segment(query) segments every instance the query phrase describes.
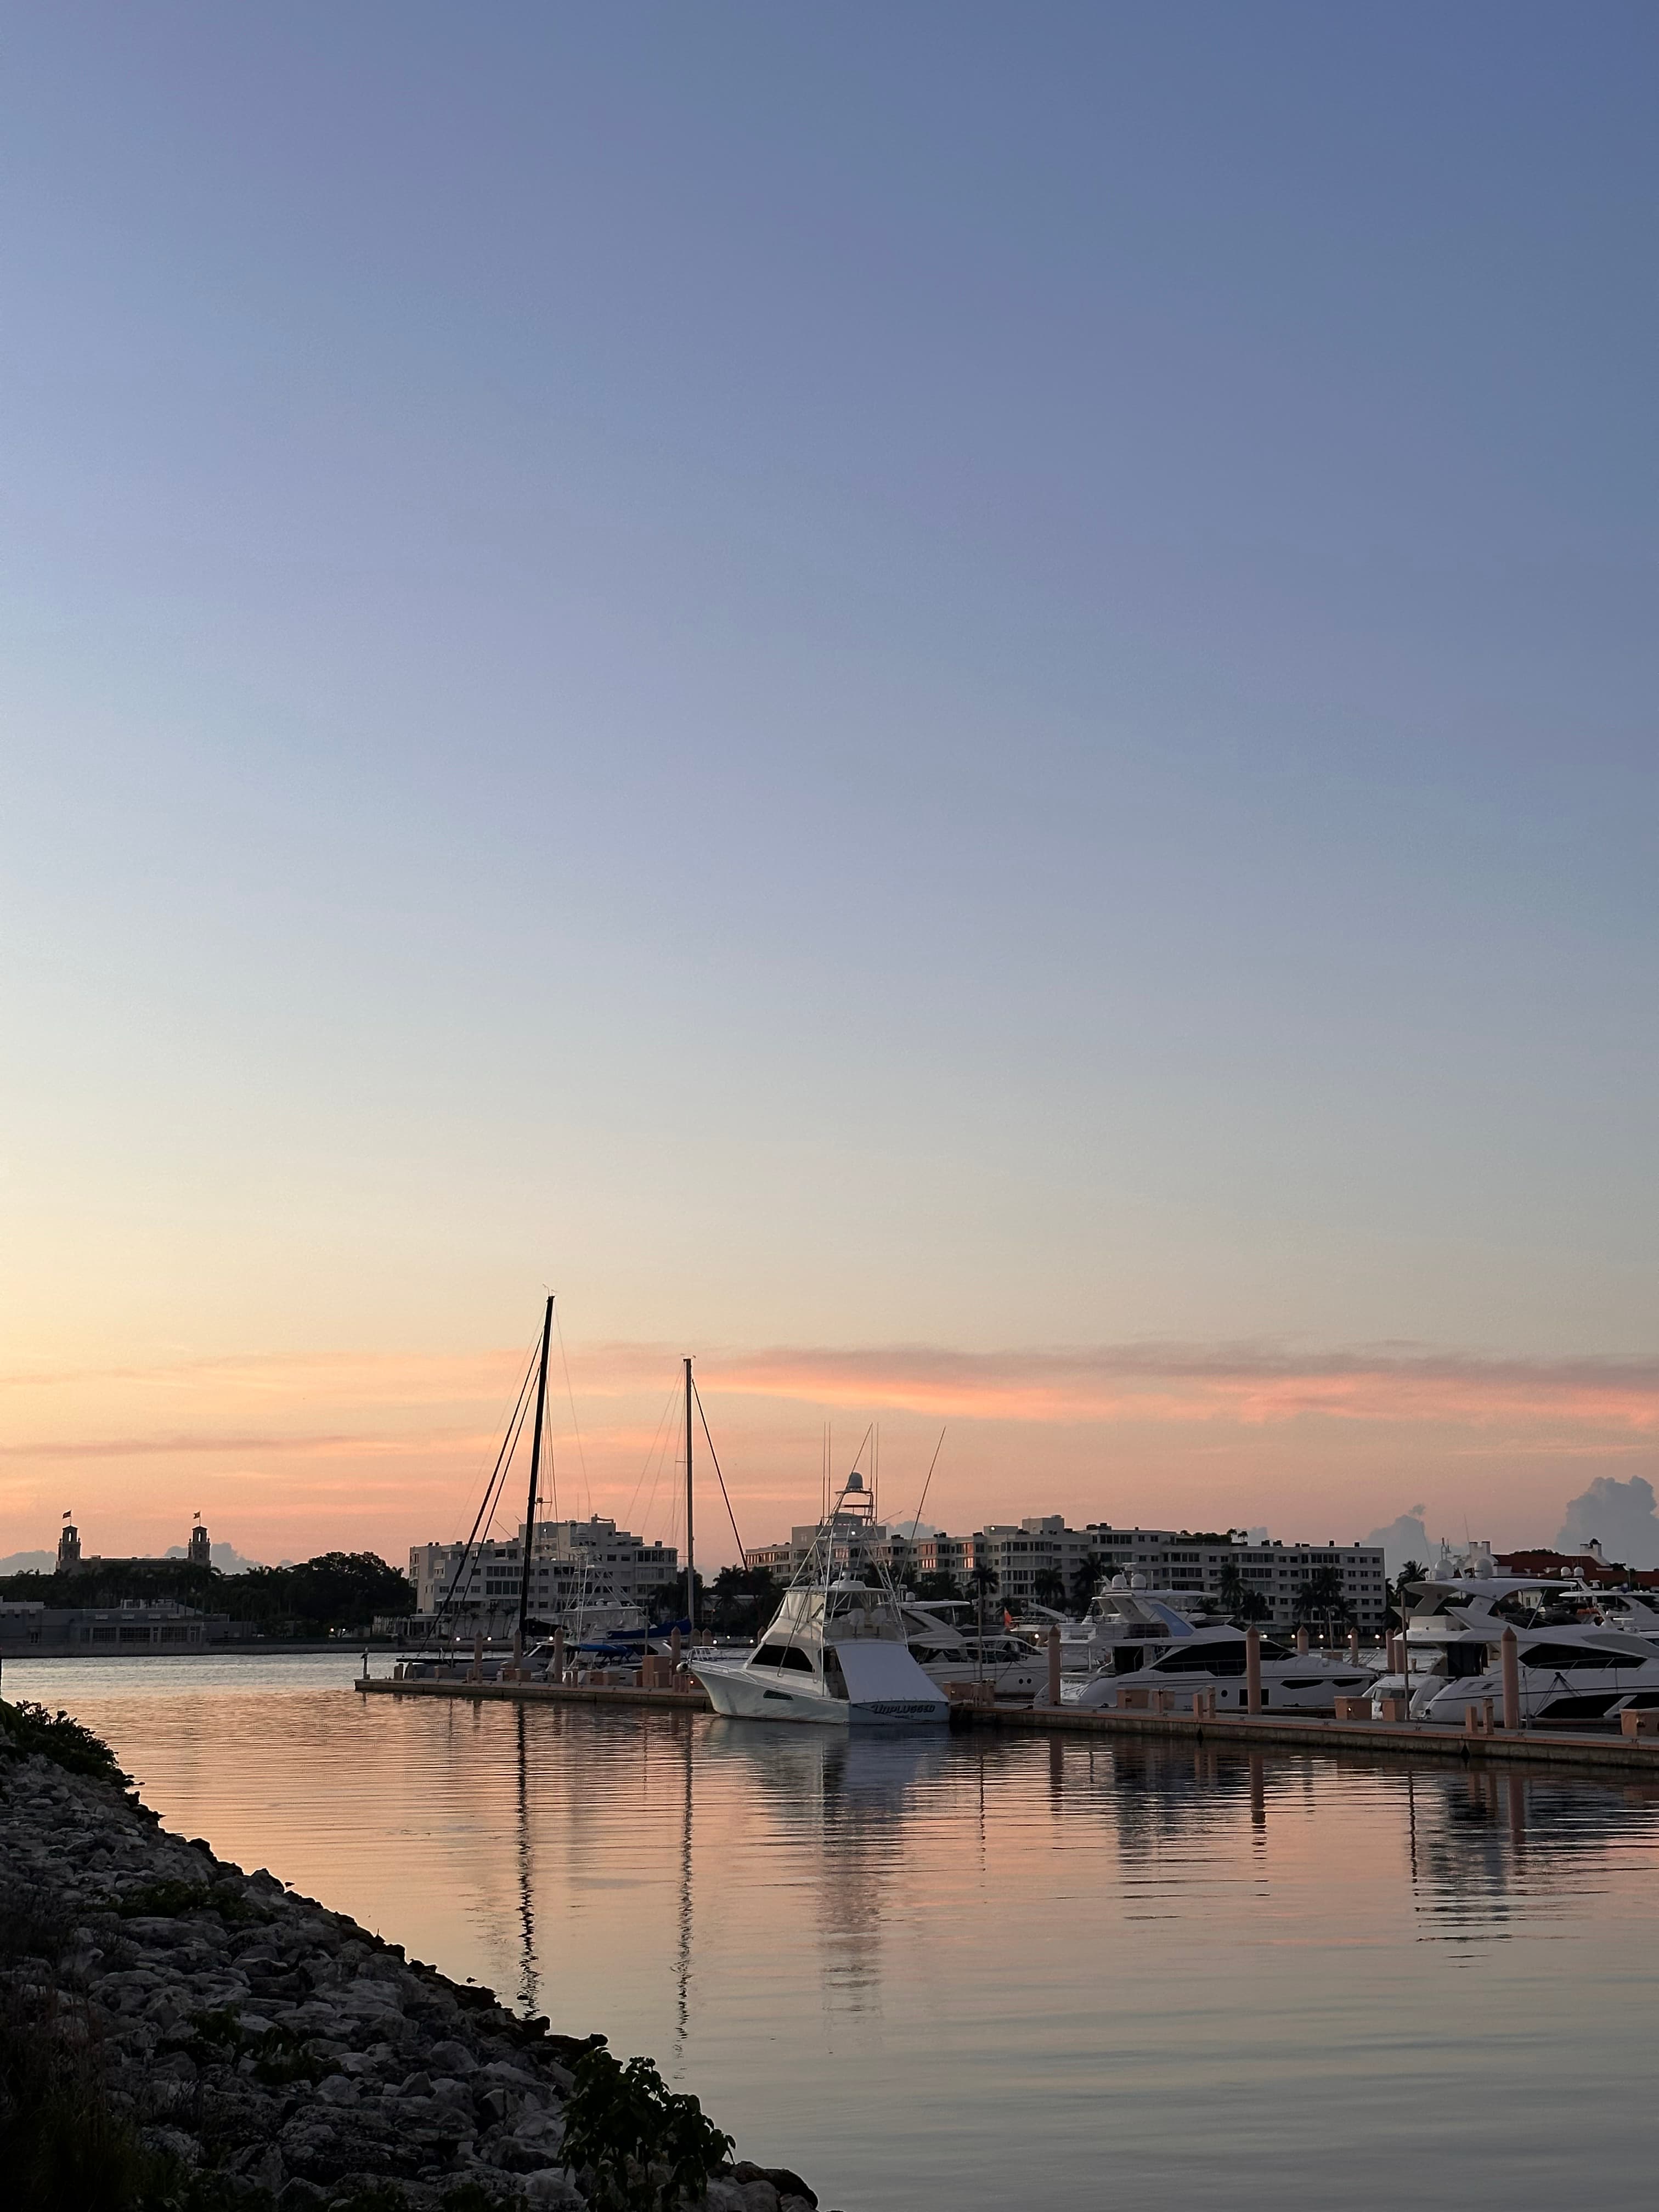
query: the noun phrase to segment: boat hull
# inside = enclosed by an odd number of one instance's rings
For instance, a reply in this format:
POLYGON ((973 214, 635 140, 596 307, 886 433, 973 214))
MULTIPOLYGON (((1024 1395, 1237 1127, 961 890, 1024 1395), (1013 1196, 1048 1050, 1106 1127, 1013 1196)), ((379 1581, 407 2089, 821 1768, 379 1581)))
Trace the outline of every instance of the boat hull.
POLYGON ((714 1711, 732 1717, 783 1723, 836 1728, 898 1727, 942 1723, 948 1720, 948 1705, 936 1694, 912 1696, 887 1694, 839 1698, 828 1694, 808 1678, 789 1675, 787 1688, 773 1669, 694 1661, 690 1669, 706 1691, 714 1711))

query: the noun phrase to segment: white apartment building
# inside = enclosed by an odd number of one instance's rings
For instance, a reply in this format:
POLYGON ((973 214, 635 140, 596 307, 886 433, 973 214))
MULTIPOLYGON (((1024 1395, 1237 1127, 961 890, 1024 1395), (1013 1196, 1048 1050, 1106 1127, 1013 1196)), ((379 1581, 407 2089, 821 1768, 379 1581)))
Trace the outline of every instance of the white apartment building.
POLYGON ((1091 1524, 1086 1532, 1105 1573, 1138 1573, 1164 1587, 1217 1595, 1228 1566, 1235 1568, 1243 1584, 1267 1601, 1268 1622, 1284 1629, 1295 1625, 1297 1595, 1310 1578, 1328 1568, 1338 1576, 1349 1611, 1362 1632, 1382 1632, 1387 1600, 1382 1548, 1379 1546, 1291 1543, 1246 1536, 1243 1532, 1203 1533, 1115 1528, 1108 1524, 1091 1524))
MULTIPOLYGON (((926 1576, 945 1574, 965 1589, 977 1566, 988 1564, 996 1575, 996 1595, 1012 1604, 1035 1601, 1038 1577, 1058 1574, 1065 1588, 1062 1609, 1072 1610, 1079 1568, 1103 1579, 1118 1573, 1143 1576, 1149 1585, 1218 1596, 1228 1567, 1235 1569, 1243 1585, 1265 1600, 1269 1624, 1288 1629, 1295 1625, 1297 1595, 1310 1577, 1328 1568, 1337 1573, 1350 1613, 1363 1632, 1382 1632, 1386 1599, 1382 1549, 1376 1546, 1293 1543, 1249 1538, 1241 1531, 1200 1532, 1117 1528, 1105 1522, 1073 1530, 1060 1515, 1024 1517, 1018 1524, 991 1524, 972 1534, 955 1538, 942 1532, 909 1542, 878 1527, 869 1531, 869 1553, 912 1584, 926 1576)), ((750 1565, 767 1565, 784 1581, 803 1560, 817 1531, 811 1527, 792 1529, 790 1543, 749 1553, 750 1565)))
MULTIPOLYGON (((594 1516, 587 1521, 538 1522, 531 1559, 530 1612, 532 1618, 550 1617, 578 1606, 588 1609, 635 1605, 659 1611, 659 1596, 671 1591, 679 1575, 677 1549, 618 1529, 614 1521, 594 1516)), ((515 1622, 523 1575, 523 1523, 513 1539, 484 1540, 474 1548, 469 1562, 465 1543, 431 1543, 410 1548, 409 1572, 416 1594, 416 1617, 428 1620, 445 1603, 481 1627, 515 1622)))
MULTIPOLYGON (((834 1571, 845 1572, 853 1563, 855 1553, 859 1561, 870 1560, 901 1576, 908 1571, 911 1548, 902 1539, 894 1537, 886 1526, 856 1515, 836 1516, 830 1536, 834 1571)), ((788 1542, 745 1550, 744 1559, 750 1569, 769 1569, 781 1583, 787 1583, 804 1565, 819 1534, 818 1523, 793 1527, 788 1542)))

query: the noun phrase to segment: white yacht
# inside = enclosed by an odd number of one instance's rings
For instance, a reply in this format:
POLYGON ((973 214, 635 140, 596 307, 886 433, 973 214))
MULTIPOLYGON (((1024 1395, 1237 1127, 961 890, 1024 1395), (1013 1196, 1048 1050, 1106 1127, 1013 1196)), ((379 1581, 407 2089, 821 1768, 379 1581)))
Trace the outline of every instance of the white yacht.
POLYGON ((1462 1727, 1468 1708, 1490 1699, 1502 1717, 1502 1639, 1506 1628, 1516 1634, 1522 1723, 1577 1727, 1614 1723, 1624 1711, 1659 1708, 1659 1618, 1646 1600, 1632 1593, 1601 1589, 1577 1580, 1547 1583, 1531 1577, 1493 1577, 1434 1578, 1413 1586, 1415 1602, 1407 1619, 1407 1683, 1412 1718, 1462 1727))
POLYGON ((1145 1663, 1155 1652, 1185 1637, 1195 1627, 1222 1624, 1222 1617, 1207 1610, 1203 1593, 1147 1588, 1144 1577, 1116 1575, 1097 1592, 1083 1620, 1061 1626, 1060 1654, 1063 1674, 1091 1674, 1122 1667, 1125 1650, 1133 1651, 1132 1665, 1145 1663))
POLYGON ((854 1472, 824 1522, 769 1626, 754 1649, 741 1656, 719 1659, 694 1652, 688 1663, 717 1712, 734 1717, 828 1726, 946 1723, 949 1707, 942 1691, 913 1657, 902 1607, 884 1569, 866 1557, 872 1502, 860 1475, 854 1472), (846 1553, 846 1570, 836 1571, 836 1553, 846 1553))
MULTIPOLYGON (((1190 1711, 1194 1692, 1214 1691, 1218 1710, 1243 1711, 1247 1704, 1246 1632, 1227 1623, 1194 1624, 1171 1615, 1168 1638, 1156 1644, 1126 1640, 1118 1645, 1111 1664, 1080 1684, 1061 1684, 1061 1704, 1085 1709, 1129 1709, 1144 1692, 1173 1692, 1170 1711, 1190 1711)), ((1261 1644, 1261 1706, 1264 1711, 1329 1713, 1338 1696, 1369 1692, 1374 1677, 1371 1668, 1343 1652, 1295 1650, 1264 1636, 1261 1644)))
POLYGON ((910 1653, 930 1679, 942 1689, 954 1683, 988 1683, 999 1702, 1030 1701, 1046 1692, 1048 1678, 1047 1650, 1010 1632, 980 1627, 975 1620, 972 1607, 960 1601, 921 1601, 904 1597, 900 1601, 910 1653))
MULTIPOLYGON (((1518 1680, 1522 1723, 1579 1727, 1615 1722, 1624 1711, 1659 1708, 1659 1646, 1648 1638, 1604 1626, 1517 1632, 1518 1680)), ((1411 1701, 1412 1717, 1444 1724, 1464 1726, 1468 1708, 1490 1699, 1501 1722, 1503 1689, 1501 1632, 1483 1652, 1486 1662, 1480 1672, 1423 1686, 1411 1701)))
MULTIPOLYGON (((1381 1675, 1375 1685, 1375 1698, 1406 1695, 1413 1717, 1424 1717, 1442 1692, 1483 1676, 1498 1663, 1501 1637, 1506 1626, 1524 1636, 1547 1632, 1552 1641, 1574 1643, 1605 1626, 1659 1638, 1659 1619, 1642 1600, 1627 1594, 1598 1590, 1577 1579, 1553 1581, 1514 1575, 1432 1574, 1409 1586, 1411 1601, 1405 1627, 1406 1674, 1381 1675)), ((1466 1698, 1451 1698, 1438 1716, 1462 1723, 1466 1698)))

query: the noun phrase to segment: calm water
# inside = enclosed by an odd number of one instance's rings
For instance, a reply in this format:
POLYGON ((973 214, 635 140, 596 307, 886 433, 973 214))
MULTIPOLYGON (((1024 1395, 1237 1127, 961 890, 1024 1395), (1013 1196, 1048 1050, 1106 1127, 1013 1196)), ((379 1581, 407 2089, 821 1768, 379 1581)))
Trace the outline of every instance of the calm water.
POLYGON ((1650 2185, 1656 2130, 1647 2115, 1659 1797, 1641 1787, 1466 1777, 1463 1772, 984 1735, 865 1741, 689 1717, 358 1698, 349 1660, 95 1661, 7 1665, 5 1691, 66 1705, 107 1736, 168 1823, 351 1914, 454 1975, 486 1982, 574 2033, 601 2028, 621 2054, 648 2051, 759 2160, 793 2164, 844 2212, 1011 2212, 1011 2208, 1146 2205, 1164 2212, 1278 2212, 1288 2203, 1392 2212, 1420 2198, 1425 2165, 1454 2160, 1459 2204, 1474 2211, 1650 2185))

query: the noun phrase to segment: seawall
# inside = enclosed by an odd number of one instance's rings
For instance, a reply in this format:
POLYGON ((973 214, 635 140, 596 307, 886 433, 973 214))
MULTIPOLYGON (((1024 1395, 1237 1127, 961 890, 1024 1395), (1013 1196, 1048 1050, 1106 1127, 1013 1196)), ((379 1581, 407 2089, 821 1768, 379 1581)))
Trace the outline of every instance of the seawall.
MULTIPOLYGON (((0 2142, 12 2160, 0 2193, 15 2204, 118 2208, 163 2202, 212 2212, 522 2212, 588 2205, 594 2167, 568 2168, 562 2152, 580 2066, 602 2039, 560 2033, 514 2014, 488 1990, 458 1984, 261 1870, 250 1874, 217 1857, 204 1842, 176 1838, 119 1784, 12 1747, 16 1711, 0 1706, 0 2142)), ((817 2197, 793 2172, 726 2160, 695 2202, 718 2212, 813 2212, 817 2197)))

